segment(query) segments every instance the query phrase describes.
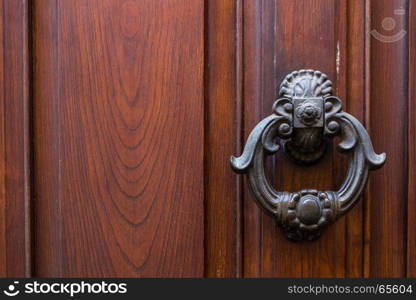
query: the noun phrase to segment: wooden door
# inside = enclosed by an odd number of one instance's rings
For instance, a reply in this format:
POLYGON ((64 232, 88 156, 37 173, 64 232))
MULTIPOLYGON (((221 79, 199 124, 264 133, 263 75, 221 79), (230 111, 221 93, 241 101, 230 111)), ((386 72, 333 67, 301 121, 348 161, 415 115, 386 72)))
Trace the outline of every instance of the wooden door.
MULTIPOLYGON (((416 276, 416 196, 415 79, 416 2, 411 0, 23 0, 1 0, 0 80, 1 84, 0 163, 0 275, 6 276, 85 277, 395 277, 416 276), (248 190, 247 180, 230 169, 229 157, 240 153, 250 131, 263 118, 271 113, 279 84, 288 73, 303 68, 316 69, 326 73, 334 84, 334 94, 343 99, 344 109, 364 123, 377 152, 387 152, 385 167, 370 174, 370 181, 358 204, 347 215, 328 227, 318 241, 295 243, 288 240, 272 218, 258 208, 248 190)), ((280 153, 266 161, 268 175, 279 190, 294 191, 307 188, 334 189, 343 181, 349 159, 335 151, 335 143, 320 162, 308 167, 296 165, 280 153)))

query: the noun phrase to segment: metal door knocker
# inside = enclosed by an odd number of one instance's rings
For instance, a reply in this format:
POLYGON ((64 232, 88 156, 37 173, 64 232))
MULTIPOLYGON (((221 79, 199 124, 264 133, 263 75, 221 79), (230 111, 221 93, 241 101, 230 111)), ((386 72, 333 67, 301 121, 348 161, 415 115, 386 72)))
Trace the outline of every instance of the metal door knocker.
POLYGON ((372 144, 367 132, 361 123, 354 116, 342 111, 341 101, 336 97, 332 96, 332 84, 323 72, 311 70, 302 70, 293 72, 286 77, 280 86, 279 97, 273 105, 273 114, 267 117, 257 124, 250 134, 241 157, 231 157, 231 166, 237 172, 247 174, 250 189, 258 205, 267 213, 276 218, 278 225, 283 228, 288 238, 296 241, 317 239, 324 227, 334 222, 353 207, 366 185, 368 177, 368 171, 380 168, 384 164, 386 157, 385 153, 379 155, 374 152, 372 144), (338 191, 329 191, 305 190, 293 193, 276 191, 270 184, 265 174, 264 165, 264 156, 276 153, 280 149, 277 138, 285 140, 284 151, 296 162, 302 164, 312 164, 318 160, 324 155, 328 139, 340 134, 341 140, 337 148, 342 152, 352 152, 347 176, 338 191))

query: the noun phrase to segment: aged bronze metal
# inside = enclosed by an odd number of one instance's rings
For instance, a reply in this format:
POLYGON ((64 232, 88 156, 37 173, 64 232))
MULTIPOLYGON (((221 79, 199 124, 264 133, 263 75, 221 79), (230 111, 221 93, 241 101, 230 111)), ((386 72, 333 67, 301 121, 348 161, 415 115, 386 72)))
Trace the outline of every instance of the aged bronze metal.
POLYGON ((369 170, 380 168, 384 164, 386 157, 385 153, 379 155, 375 153, 369 136, 362 124, 354 116, 342 111, 341 101, 336 97, 332 96, 332 84, 323 72, 311 70, 302 70, 293 72, 286 77, 280 86, 279 97, 273 105, 273 114, 260 121, 249 136, 241 157, 231 157, 231 166, 237 172, 247 174, 250 188, 255 200, 262 209, 277 220, 278 225, 284 229, 288 238, 295 241, 317 239, 324 227, 334 222, 352 208, 366 185, 369 170), (322 157, 325 152, 327 139, 340 134, 341 141, 337 148, 342 152, 351 152, 350 164, 346 178, 338 191, 304 190, 294 193, 276 191, 270 184, 265 174, 264 163, 265 155, 275 154, 280 148, 278 138, 285 141, 284 150, 295 162, 303 164, 312 164, 322 157))

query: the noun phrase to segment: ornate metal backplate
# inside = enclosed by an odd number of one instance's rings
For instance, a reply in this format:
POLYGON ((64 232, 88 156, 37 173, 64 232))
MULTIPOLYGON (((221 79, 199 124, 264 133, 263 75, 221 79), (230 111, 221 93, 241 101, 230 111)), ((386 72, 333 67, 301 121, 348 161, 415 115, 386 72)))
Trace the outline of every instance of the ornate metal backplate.
MULTIPOLYGON (((300 70, 289 74, 283 81, 280 87, 279 97, 291 99, 291 109, 293 109, 293 133, 290 140, 285 145, 285 152, 296 162, 302 164, 311 164, 317 161, 324 155, 327 145, 322 128, 324 127, 324 117, 325 113, 330 113, 334 108, 331 104, 338 100, 329 101, 325 104, 324 99, 330 97, 332 93, 332 83, 328 79, 326 75, 318 71, 308 70, 300 70)), ((289 105, 286 105, 290 112, 289 105)), ((340 105, 335 108, 339 109, 340 105)))
POLYGON ((365 129, 359 121, 351 115, 342 111, 342 105, 340 100, 332 95, 332 84, 323 72, 311 70, 300 70, 289 74, 280 85, 279 97, 273 105, 273 114, 265 118, 254 128, 249 136, 241 157, 231 157, 231 166, 235 171, 247 174, 251 191, 256 201, 264 211, 276 218, 277 222, 285 231, 287 236, 292 240, 313 240, 319 237, 322 229, 336 220, 351 209, 358 199, 366 184, 369 170, 379 168, 384 164, 386 157, 384 153, 379 155, 374 152, 371 141, 365 129), (289 156, 295 161, 302 164, 312 164, 324 155, 328 139, 340 134, 341 141, 337 148, 343 152, 352 152, 347 176, 338 191, 328 191, 304 190, 294 193, 276 191, 270 184, 266 177, 264 169, 264 156, 276 153, 279 149, 278 138, 286 141, 284 149, 289 156))

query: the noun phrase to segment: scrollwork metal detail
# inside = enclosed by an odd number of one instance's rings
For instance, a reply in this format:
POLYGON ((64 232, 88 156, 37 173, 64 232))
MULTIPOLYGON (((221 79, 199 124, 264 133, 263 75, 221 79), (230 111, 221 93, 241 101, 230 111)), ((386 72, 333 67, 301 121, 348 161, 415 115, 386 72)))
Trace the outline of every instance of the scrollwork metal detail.
POLYGON ((342 111, 342 105, 339 99, 331 95, 331 85, 325 74, 318 71, 308 70, 303 70, 290 73, 281 85, 280 98, 274 102, 272 115, 264 119, 254 128, 249 136, 241 157, 231 157, 231 166, 235 171, 247 174, 250 189, 258 205, 267 213, 275 218, 291 240, 313 240, 319 237, 323 228, 332 223, 351 209, 354 205, 365 187, 368 177, 368 171, 379 168, 384 164, 386 157, 385 153, 379 155, 374 152, 372 144, 367 132, 360 122, 350 114, 342 111), (314 162, 322 152, 322 144, 327 139, 338 135, 342 138, 337 148, 342 152, 351 152, 350 164, 346 178, 340 188, 336 191, 304 190, 294 193, 276 191, 265 176, 264 161, 265 156, 276 153, 280 148, 277 138, 286 140, 285 149, 294 159, 298 159, 304 162, 314 162))

